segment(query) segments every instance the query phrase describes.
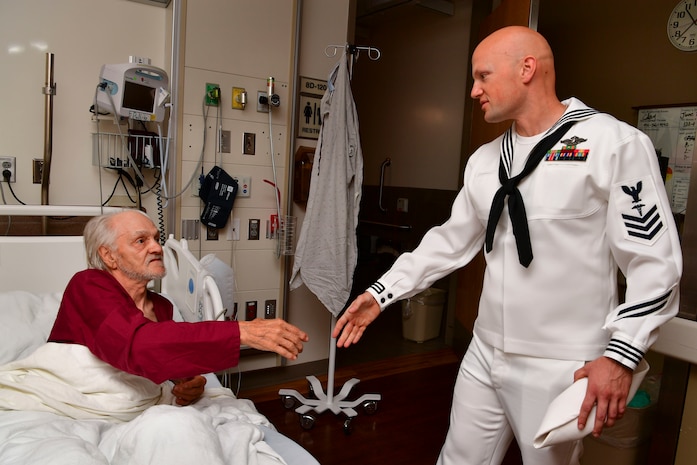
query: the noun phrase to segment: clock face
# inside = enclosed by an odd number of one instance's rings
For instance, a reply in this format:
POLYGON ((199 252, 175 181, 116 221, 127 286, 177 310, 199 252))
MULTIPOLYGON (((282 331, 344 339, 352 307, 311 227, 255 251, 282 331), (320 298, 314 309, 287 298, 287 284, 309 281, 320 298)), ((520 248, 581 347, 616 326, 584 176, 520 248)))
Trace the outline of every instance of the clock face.
POLYGON ((667 28, 667 32, 669 39, 674 46, 680 50, 685 51, 697 51, 697 0, 682 0, 674 8, 668 20, 667 28))

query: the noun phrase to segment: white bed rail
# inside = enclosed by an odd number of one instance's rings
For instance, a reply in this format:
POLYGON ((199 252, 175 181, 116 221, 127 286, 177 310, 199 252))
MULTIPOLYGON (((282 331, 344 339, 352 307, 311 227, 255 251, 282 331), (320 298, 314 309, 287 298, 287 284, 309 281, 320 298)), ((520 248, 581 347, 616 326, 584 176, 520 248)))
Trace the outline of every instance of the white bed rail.
POLYGON ((167 270, 167 275, 162 281, 162 293, 177 303, 180 312, 185 321, 192 322, 214 320, 224 320, 225 310, 220 292, 214 278, 211 273, 204 269, 200 262, 188 249, 188 244, 185 239, 177 240, 171 234, 165 244, 164 251, 165 266, 167 270))

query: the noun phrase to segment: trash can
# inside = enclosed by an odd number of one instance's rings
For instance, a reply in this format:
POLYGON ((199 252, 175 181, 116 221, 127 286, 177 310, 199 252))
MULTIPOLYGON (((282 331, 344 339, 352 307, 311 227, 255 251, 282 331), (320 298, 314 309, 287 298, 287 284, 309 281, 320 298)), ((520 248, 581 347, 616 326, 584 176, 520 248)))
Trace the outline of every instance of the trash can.
POLYGON ((446 300, 447 292, 443 290, 435 288, 429 288, 412 297, 402 301, 402 306, 403 338, 420 343, 435 338, 439 336, 444 306, 446 300))
POLYGON ((647 462, 658 391, 653 389, 658 383, 656 377, 650 376, 645 379, 637 393, 629 404, 622 419, 617 421, 613 427, 604 429, 600 437, 596 438, 589 436, 584 439, 584 453, 581 459, 581 465, 649 465, 647 462))

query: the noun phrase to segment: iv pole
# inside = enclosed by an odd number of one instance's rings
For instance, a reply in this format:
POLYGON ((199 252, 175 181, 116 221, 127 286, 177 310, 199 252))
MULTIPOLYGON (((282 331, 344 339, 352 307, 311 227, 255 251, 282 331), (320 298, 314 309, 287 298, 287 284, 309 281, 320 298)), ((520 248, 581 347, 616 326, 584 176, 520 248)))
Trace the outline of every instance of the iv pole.
MULTIPOLYGON (((300 415, 300 424, 305 429, 311 429, 315 422, 315 417, 308 412, 314 410, 317 414, 328 410, 332 411, 335 415, 342 413, 348 418, 343 423, 344 434, 351 434, 351 422, 358 414, 354 407, 361 405, 366 413, 371 414, 377 412, 377 402, 382 399, 380 394, 365 394, 353 401, 346 400, 353 387, 361 381, 356 378, 352 378, 345 383, 338 394, 334 396, 334 390, 336 355, 336 338, 330 338, 327 388, 326 395, 318 378, 314 376, 307 376, 311 392, 316 398, 310 400, 295 390, 287 389, 280 389, 279 393, 285 407, 289 409, 294 407, 297 400, 301 405, 294 410, 300 415)), ((329 45, 325 50, 325 55, 329 57, 336 56, 337 50, 346 48, 351 57, 349 64, 349 78, 352 78, 353 66, 360 50, 368 51, 368 57, 372 60, 380 59, 380 51, 373 47, 366 47, 350 45, 343 46, 329 45), (333 48, 333 53, 329 55, 329 50, 333 48)), ((336 324, 337 320, 336 316, 332 314, 330 331, 336 324)))

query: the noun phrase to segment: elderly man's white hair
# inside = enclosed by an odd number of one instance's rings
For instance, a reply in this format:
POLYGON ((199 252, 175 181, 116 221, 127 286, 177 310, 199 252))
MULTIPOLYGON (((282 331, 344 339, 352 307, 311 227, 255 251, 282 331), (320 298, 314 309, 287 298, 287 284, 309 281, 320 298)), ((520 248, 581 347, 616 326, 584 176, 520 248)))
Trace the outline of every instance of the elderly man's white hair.
POLYGON ((99 247, 105 246, 112 250, 116 248, 117 232, 114 222, 114 218, 126 212, 136 212, 144 216, 154 224, 147 214, 139 210, 129 210, 109 213, 91 218, 86 225, 83 233, 87 259, 88 264, 88 268, 98 269, 108 271, 108 268, 102 259, 99 253, 99 247))

